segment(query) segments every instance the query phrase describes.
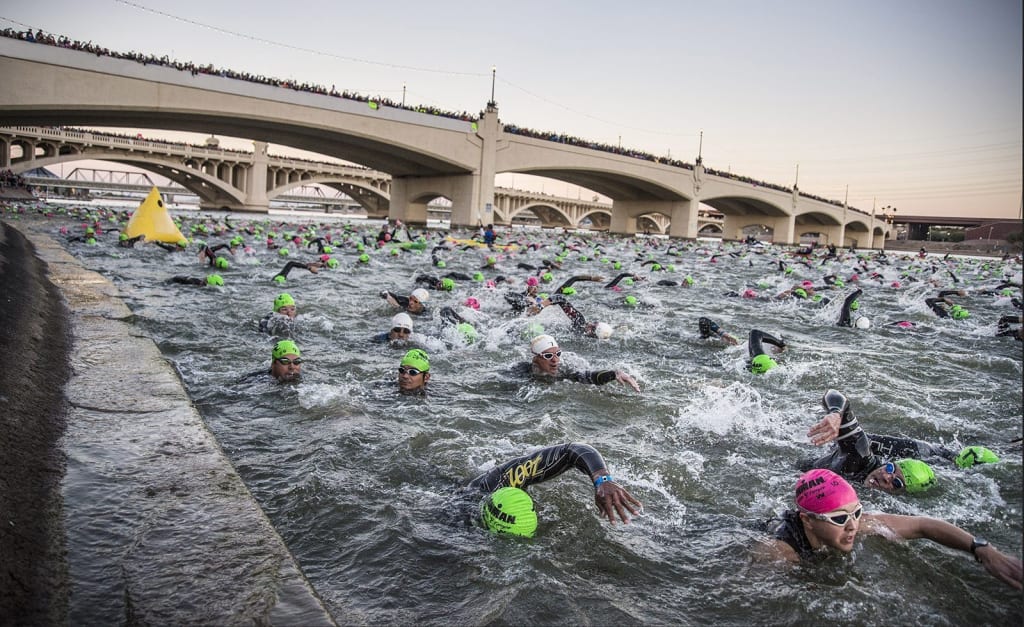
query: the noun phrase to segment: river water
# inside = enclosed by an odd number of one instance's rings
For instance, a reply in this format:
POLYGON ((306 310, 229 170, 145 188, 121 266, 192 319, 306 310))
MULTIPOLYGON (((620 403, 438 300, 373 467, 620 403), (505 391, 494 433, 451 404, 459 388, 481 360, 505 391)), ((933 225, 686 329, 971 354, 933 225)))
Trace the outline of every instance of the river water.
MULTIPOLYGON (((554 284, 577 273, 614 277, 611 261, 652 279, 614 292, 597 283, 577 283, 572 303, 591 320, 611 322, 616 332, 608 341, 572 337, 566 316, 555 306, 530 319, 513 317, 503 294, 524 287, 520 262, 538 265, 556 252, 553 236, 534 231, 512 234, 550 247, 500 257, 496 274, 517 278, 515 287, 459 281, 453 293, 431 291, 430 316, 416 318, 414 341, 430 353, 432 378, 427 398, 398 396, 395 369, 405 349, 371 342, 371 335, 387 330, 393 310, 377 295, 383 288, 408 295, 418 273, 476 272, 487 254, 477 249, 442 253, 448 270, 433 268, 428 253, 375 251, 368 266, 356 265, 354 247, 338 247, 339 267, 319 274, 294 269, 283 288, 270 280, 288 259, 312 260, 313 252, 293 246, 287 259, 243 232, 253 250, 232 256, 221 288, 168 284, 170 275, 207 275, 193 252, 173 255, 149 244, 123 250, 109 233, 95 246, 69 242, 67 250, 118 285, 141 333, 152 338, 177 369, 194 403, 339 623, 516 624, 994 624, 1021 620, 1021 596, 991 577, 968 556, 925 541, 903 544, 861 538, 853 554, 810 566, 754 562, 751 549, 767 535, 763 523, 792 504, 796 460, 820 453, 804 434, 821 415, 820 396, 831 386, 847 393, 868 432, 913 436, 953 448, 982 443, 997 452, 1003 461, 967 471, 935 463, 940 485, 922 496, 900 498, 861 489, 866 510, 927 515, 949 520, 1019 556, 1022 542, 1021 447, 1009 442, 1021 435, 1021 343, 995 335, 998 316, 1017 312, 1006 297, 974 294, 959 299, 973 314, 966 320, 937 319, 923 302, 939 290, 928 277, 951 287, 950 267, 967 290, 996 285, 1005 275, 1020 283, 1020 264, 992 260, 890 257, 890 266, 869 262, 881 280, 862 282, 861 312, 875 322, 868 330, 835 327, 845 289, 830 291, 830 304, 726 297, 729 290, 775 294, 806 278, 821 286, 823 274, 853 275, 855 259, 779 272, 779 250, 757 253, 732 244, 712 263, 718 244, 691 244, 677 257, 630 240, 569 236, 585 250, 569 255, 554 284), (567 441, 589 442, 602 453, 616 479, 644 503, 644 512, 626 527, 598 519, 589 480, 574 471, 530 489, 540 513, 540 530, 532 540, 497 537, 464 523, 456 489, 495 464, 537 448, 567 441), (615 383, 602 387, 566 382, 550 385, 512 378, 509 368, 528 359, 527 327, 537 322, 558 339, 570 366, 625 369, 642 384, 641 395, 615 383), (293 386, 243 379, 245 374, 268 367, 271 339, 256 328, 281 290, 294 295, 300 314, 293 331, 305 358, 303 380, 293 386), (791 348, 776 357, 781 366, 760 377, 746 371, 746 342, 730 347, 699 339, 696 319, 705 314, 742 339, 752 327, 783 337, 791 348), (471 345, 441 326, 437 310, 451 305, 477 324, 481 337, 471 345), (678 281, 689 274, 693 288, 653 286, 660 277, 678 281), (470 295, 482 303, 479 312, 459 306, 470 295), (650 272, 649 256, 675 271, 650 272), (900 319, 917 323, 912 330, 886 325, 900 319), (625 295, 636 295, 641 306, 624 306, 625 295)), ((259 223, 280 233, 311 228, 340 237, 342 222, 308 226, 260 216, 259 223)), ((183 214, 188 225, 219 223, 224 214, 183 214)), ((380 225, 354 221, 354 230, 374 236, 380 225)), ((79 233, 82 223, 53 219, 53 234, 64 224, 79 233)), ((212 244, 231 237, 198 234, 212 244)), ((235 215, 231 223, 243 227, 248 217, 235 215)))

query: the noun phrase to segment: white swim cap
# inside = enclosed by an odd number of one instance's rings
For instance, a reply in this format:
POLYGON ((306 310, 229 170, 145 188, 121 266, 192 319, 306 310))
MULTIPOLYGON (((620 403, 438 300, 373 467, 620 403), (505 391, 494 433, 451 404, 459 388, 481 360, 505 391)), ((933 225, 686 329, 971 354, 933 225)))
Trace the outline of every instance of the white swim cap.
POLYGON ((867 329, 871 327, 871 322, 869 318, 862 316, 857 318, 855 322, 855 326, 859 329, 867 329))
POLYGON ((531 350, 534 355, 538 355, 558 346, 556 341, 552 336, 545 334, 536 337, 530 342, 531 350))
POLYGON ((600 322, 595 326, 594 331, 596 337, 602 340, 610 338, 613 332, 613 328, 608 323, 600 322))
POLYGON ((426 289, 418 288, 412 291, 411 296, 415 297, 421 302, 425 302, 429 300, 429 293, 426 289))
POLYGON ((393 316, 391 320, 391 328, 401 328, 409 330, 411 332, 413 329, 413 323, 409 314, 402 312, 393 316))

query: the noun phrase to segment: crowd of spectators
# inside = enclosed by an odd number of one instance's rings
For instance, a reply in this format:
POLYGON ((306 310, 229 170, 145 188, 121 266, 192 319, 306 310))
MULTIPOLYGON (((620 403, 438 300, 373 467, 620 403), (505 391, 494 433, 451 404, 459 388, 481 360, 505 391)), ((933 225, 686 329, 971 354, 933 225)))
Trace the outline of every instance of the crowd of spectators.
MULTIPOLYGON (((446 111, 435 107, 419 105, 409 106, 380 96, 370 97, 346 90, 338 91, 333 84, 329 89, 320 85, 288 79, 281 79, 220 68, 215 68, 212 64, 200 65, 172 60, 166 55, 161 57, 134 52, 122 53, 87 42, 72 40, 65 36, 54 36, 39 30, 33 33, 31 29, 20 31, 6 27, 0 34, 6 37, 87 52, 102 56, 133 60, 146 65, 158 65, 191 72, 192 75, 205 74, 257 83, 295 90, 369 103, 375 108, 390 107, 472 122, 478 121, 484 114, 472 115, 465 111, 459 112, 446 111)), ((615 145, 591 141, 562 133, 535 130, 511 124, 503 125, 503 130, 508 133, 597 150, 680 168, 692 171, 695 166, 687 162, 615 145)), ((774 190, 792 193, 793 189, 735 174, 704 167, 706 173, 774 190)), ((844 203, 800 192, 802 196, 841 207, 844 203)), ((856 209, 849 208, 857 213, 867 213, 856 209)))
POLYGON ((6 169, 0 172, 0 188, 27 188, 26 184, 22 176, 14 173, 10 169, 6 169))

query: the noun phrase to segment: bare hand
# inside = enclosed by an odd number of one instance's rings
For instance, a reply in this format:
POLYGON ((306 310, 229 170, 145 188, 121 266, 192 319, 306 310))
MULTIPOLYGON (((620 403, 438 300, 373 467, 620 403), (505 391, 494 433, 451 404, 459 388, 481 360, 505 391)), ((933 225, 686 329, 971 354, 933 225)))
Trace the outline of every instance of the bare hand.
POLYGON ((823 418, 808 430, 807 435, 815 445, 823 445, 836 439, 839 434, 839 426, 841 422, 841 415, 838 413, 830 413, 823 418))
POLYGON ((620 371, 616 371, 616 379, 618 382, 626 384, 632 387, 638 394, 641 390, 638 384, 632 376, 624 372, 620 371))
POLYGON ((1024 573, 1021 560, 1003 553, 991 546, 977 549, 977 555, 988 572, 998 579, 1018 590, 1022 590, 1022 581, 1024 581, 1024 573))
POLYGON ((642 510, 642 503, 614 481, 605 481, 595 489, 595 501, 599 510, 611 523, 616 524, 616 514, 623 524, 628 524, 630 520, 627 511, 634 517, 642 510))

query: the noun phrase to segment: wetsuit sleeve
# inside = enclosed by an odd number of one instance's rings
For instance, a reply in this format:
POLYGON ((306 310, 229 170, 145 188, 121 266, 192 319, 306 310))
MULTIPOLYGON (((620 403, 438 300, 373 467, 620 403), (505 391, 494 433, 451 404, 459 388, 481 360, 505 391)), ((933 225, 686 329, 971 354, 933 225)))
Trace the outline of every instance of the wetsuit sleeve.
POLYGON ((577 275, 572 277, 567 280, 554 291, 557 294, 561 294, 563 289, 572 285, 578 281, 591 279, 589 275, 577 275))
POLYGON ((852 304, 862 293, 862 289, 857 289, 846 297, 842 306, 840 317, 837 326, 843 326, 847 327, 851 326, 851 315, 850 313, 852 304))
POLYGON ((473 279, 470 275, 464 273, 454 272, 450 272, 442 276, 445 278, 450 278, 454 280, 468 281, 473 279))
POLYGON ((559 306, 571 321, 572 329, 574 333, 581 334, 585 333, 587 324, 585 316, 576 309, 569 303, 563 299, 554 302, 559 306))
POLYGON ((785 342, 769 334, 757 329, 752 329, 749 334, 748 343, 748 347, 749 357, 752 358, 765 353, 762 342, 766 342, 781 349, 787 348, 785 342))
POLYGON ((841 393, 835 390, 829 390, 823 395, 822 404, 827 411, 839 413, 842 417, 836 442, 842 454, 836 461, 842 460, 840 469, 832 468, 835 472, 846 473, 855 472, 870 464, 873 458, 870 441, 867 435, 860 426, 847 398, 841 393))
POLYGON ((585 371, 573 373, 568 377, 582 383, 588 383, 596 385, 604 385, 616 379, 616 370, 602 370, 600 371, 585 371))
POLYGON ((166 251, 174 251, 178 249, 176 245, 163 242, 159 241, 152 242, 166 251))
POLYGON ((449 306, 445 306, 440 310, 439 314, 442 321, 448 324, 455 325, 465 322, 463 318, 449 306))
POLYGON ((954 296, 959 295, 958 290, 943 290, 938 293, 938 298, 944 298, 948 296, 954 296))
POLYGON ((504 295, 505 300, 511 305, 513 313, 520 314, 528 308, 532 303, 529 297, 523 294, 515 293, 508 293, 504 295))
POLYGON ((193 277, 181 276, 175 276, 170 279, 172 283, 192 285, 205 285, 207 280, 193 277))
POLYGON ((555 478, 570 469, 575 468, 588 475, 588 479, 598 472, 607 470, 606 464, 598 451, 589 445, 580 443, 567 443, 541 449, 533 453, 512 459, 477 477, 469 485, 488 493, 503 487, 514 487, 523 488, 555 478))
POLYGON ((389 296, 395 300, 402 309, 407 309, 409 304, 409 298, 406 296, 398 295, 388 291, 384 291, 386 292, 382 292, 382 297, 386 298, 389 296))
POLYGON ((956 453, 944 447, 937 445, 933 445, 923 441, 910 438, 870 434, 866 435, 870 441, 870 450, 876 455, 889 459, 911 458, 921 460, 936 457, 951 461, 955 459, 956 453))
POLYGON ((435 289, 439 289, 440 283, 439 279, 431 275, 423 275, 416 278, 415 281, 416 284, 424 284, 430 287, 435 289))
POLYGON ((631 273, 625 272, 626 273, 621 273, 617 276, 614 279, 604 286, 606 288, 610 288, 614 287, 622 280, 627 277, 633 276, 631 273))
POLYGON ((282 276, 287 277, 291 270, 295 268, 299 268, 308 269, 309 265, 303 262, 289 261, 276 276, 282 276))
POLYGON ((947 311, 944 307, 939 304, 941 301, 937 298, 927 298, 925 301, 926 305, 928 305, 937 316, 941 318, 945 318, 949 315, 947 311))

